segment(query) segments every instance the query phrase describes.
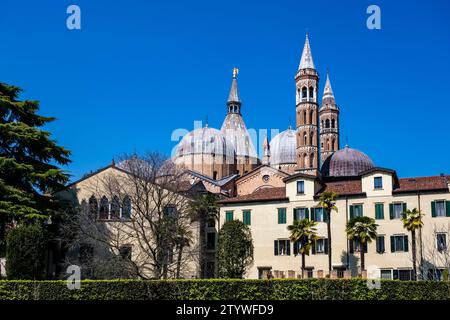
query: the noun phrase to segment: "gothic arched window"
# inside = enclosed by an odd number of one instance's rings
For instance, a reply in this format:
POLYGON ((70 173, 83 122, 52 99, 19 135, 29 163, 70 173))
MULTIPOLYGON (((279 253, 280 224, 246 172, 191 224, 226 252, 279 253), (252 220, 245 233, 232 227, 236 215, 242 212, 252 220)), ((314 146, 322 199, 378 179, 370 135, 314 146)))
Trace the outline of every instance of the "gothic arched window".
POLYGON ((307 134, 308 133, 304 132, 304 145, 307 145, 307 134))
POLYGON ((92 195, 89 200, 88 206, 89 204, 89 210, 88 215, 89 213, 89 218, 94 219, 97 217, 98 211, 98 203, 96 197, 93 195, 92 195))
POLYGON ((310 168, 313 168, 314 166, 314 153, 311 153, 310 158, 310 168))
POLYGON ((125 196, 122 203, 122 219, 129 219, 131 215, 131 201, 129 196, 125 196))
POLYGON ((314 99, 314 88, 313 87, 309 87, 309 97, 310 99, 314 99))
POLYGON ((312 109, 310 112, 310 123, 313 124, 314 123, 313 118, 314 120, 314 112, 312 109))
POLYGON ((305 154, 303 155, 304 167, 305 168, 309 167, 308 166, 308 156, 309 155, 305 154))
POLYGON ((325 124, 325 128, 330 128, 330 123, 329 119, 326 119, 325 124))
POLYGON ((314 145, 313 141, 314 139, 314 132, 312 132, 310 136, 310 145, 314 145))
POLYGON ((331 144, 332 151, 335 151, 335 139, 332 140, 332 146, 331 144))
POLYGON ((306 124, 307 122, 307 114, 305 109, 303 112, 303 123, 306 124))
POLYGON ((331 122, 331 128, 335 128, 335 119, 332 119, 331 122))
POLYGON ((111 207, 110 211, 111 219, 118 219, 120 216, 120 202, 118 197, 116 196, 114 196, 111 203, 111 207))
POLYGON ((302 98, 305 99, 307 98, 307 89, 308 88, 304 87, 302 89, 302 98))
POLYGON ((99 212, 99 219, 108 219, 109 213, 109 202, 107 197, 105 196, 103 196, 100 201, 99 212))

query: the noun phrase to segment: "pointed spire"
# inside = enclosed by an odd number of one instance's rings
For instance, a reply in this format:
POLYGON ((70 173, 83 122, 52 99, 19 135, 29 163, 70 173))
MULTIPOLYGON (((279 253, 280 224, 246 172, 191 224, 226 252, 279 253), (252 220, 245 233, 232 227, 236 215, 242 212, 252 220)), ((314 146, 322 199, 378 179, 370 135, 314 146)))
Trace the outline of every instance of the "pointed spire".
POLYGON ((311 50, 309 42, 309 37, 307 32, 305 42, 301 58, 299 66, 299 70, 302 69, 310 68, 311 69, 315 69, 312 56, 311 50))
POLYGON ((334 96, 331 85, 329 77, 329 73, 327 70, 327 76, 324 90, 323 95, 323 99, 328 98, 330 98, 334 100, 334 96))
POLYGON ((239 69, 238 68, 234 68, 233 71, 233 77, 232 84, 229 95, 228 100, 228 102, 240 102, 239 94, 238 93, 237 82, 236 78, 239 71, 239 69))
POLYGON ((264 154, 263 155, 263 159, 262 164, 267 165, 271 164, 270 163, 270 146, 269 141, 267 135, 266 136, 263 142, 263 150, 264 154))

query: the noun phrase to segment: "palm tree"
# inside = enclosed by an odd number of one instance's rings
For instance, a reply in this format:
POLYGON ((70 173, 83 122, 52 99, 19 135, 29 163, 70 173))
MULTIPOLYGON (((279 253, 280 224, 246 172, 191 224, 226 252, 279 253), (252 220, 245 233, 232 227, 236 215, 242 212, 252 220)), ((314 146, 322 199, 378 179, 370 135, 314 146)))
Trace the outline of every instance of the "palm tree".
POLYGON ((305 255, 309 255, 309 253, 312 243, 316 240, 317 236, 315 227, 317 223, 313 221, 306 219, 300 220, 294 220, 293 224, 288 226, 287 229, 291 232, 290 239, 295 245, 298 241, 301 245, 297 254, 301 254, 302 258, 302 264, 301 268, 302 272, 302 277, 304 276, 305 266, 305 255))
POLYGON ((320 197, 320 201, 318 207, 319 207, 323 208, 325 215, 327 219, 327 226, 328 248, 329 271, 331 274, 332 266, 332 250, 331 243, 332 245, 331 238, 331 212, 333 211, 338 212, 338 210, 336 206, 336 202, 337 194, 333 192, 323 192, 320 197))
POLYGON ((423 215, 421 211, 416 208, 411 210, 407 210, 402 213, 402 217, 403 227, 407 230, 411 232, 412 244, 412 248, 413 270, 413 280, 417 280, 416 253, 416 230, 420 231, 423 225, 422 217, 423 215))
POLYGON ((356 240, 360 243, 361 266, 361 272, 365 270, 365 266, 364 245, 372 242, 372 240, 376 239, 377 234, 376 230, 379 225, 375 223, 375 219, 368 217, 364 216, 362 217, 356 217, 350 220, 347 224, 346 229, 346 233, 349 240, 356 240))

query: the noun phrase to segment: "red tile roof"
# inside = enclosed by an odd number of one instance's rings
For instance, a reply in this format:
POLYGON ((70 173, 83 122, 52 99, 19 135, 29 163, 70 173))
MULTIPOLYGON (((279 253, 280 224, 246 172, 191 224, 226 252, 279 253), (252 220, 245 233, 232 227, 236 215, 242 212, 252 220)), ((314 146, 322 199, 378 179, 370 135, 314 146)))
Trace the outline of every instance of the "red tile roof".
POLYGON ((443 189, 448 189, 448 184, 450 181, 450 175, 443 176, 418 177, 414 178, 403 178, 399 179, 399 187, 394 190, 394 192, 403 192, 416 191, 420 190, 421 191, 443 189))
POLYGON ((250 194, 227 199, 218 202, 224 204, 234 203, 247 202, 267 201, 284 200, 288 200, 286 194, 285 187, 276 187, 272 188, 264 188, 257 190, 250 194))
POLYGON ((362 192, 362 187, 361 180, 343 180, 341 181, 336 181, 328 182, 325 184, 325 188, 321 191, 324 192, 334 192, 340 196, 345 195, 350 195, 361 194, 362 192))

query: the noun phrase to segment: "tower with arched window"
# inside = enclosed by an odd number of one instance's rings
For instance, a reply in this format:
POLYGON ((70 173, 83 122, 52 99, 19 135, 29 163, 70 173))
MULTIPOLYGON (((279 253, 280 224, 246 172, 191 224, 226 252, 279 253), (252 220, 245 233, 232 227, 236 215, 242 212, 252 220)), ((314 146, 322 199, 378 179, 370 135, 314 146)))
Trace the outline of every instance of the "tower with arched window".
POLYGON ((318 170, 318 105, 317 101, 318 83, 319 79, 318 74, 314 66, 308 35, 306 35, 306 39, 301 58, 299 68, 295 77, 296 85, 296 114, 297 136, 297 170, 309 174, 316 174, 318 170))
POLYGON ((320 128, 320 146, 321 144, 320 153, 320 160, 321 166, 326 159, 336 151, 339 150, 339 108, 336 104, 329 77, 328 72, 323 95, 322 100, 322 105, 319 110, 320 128))

